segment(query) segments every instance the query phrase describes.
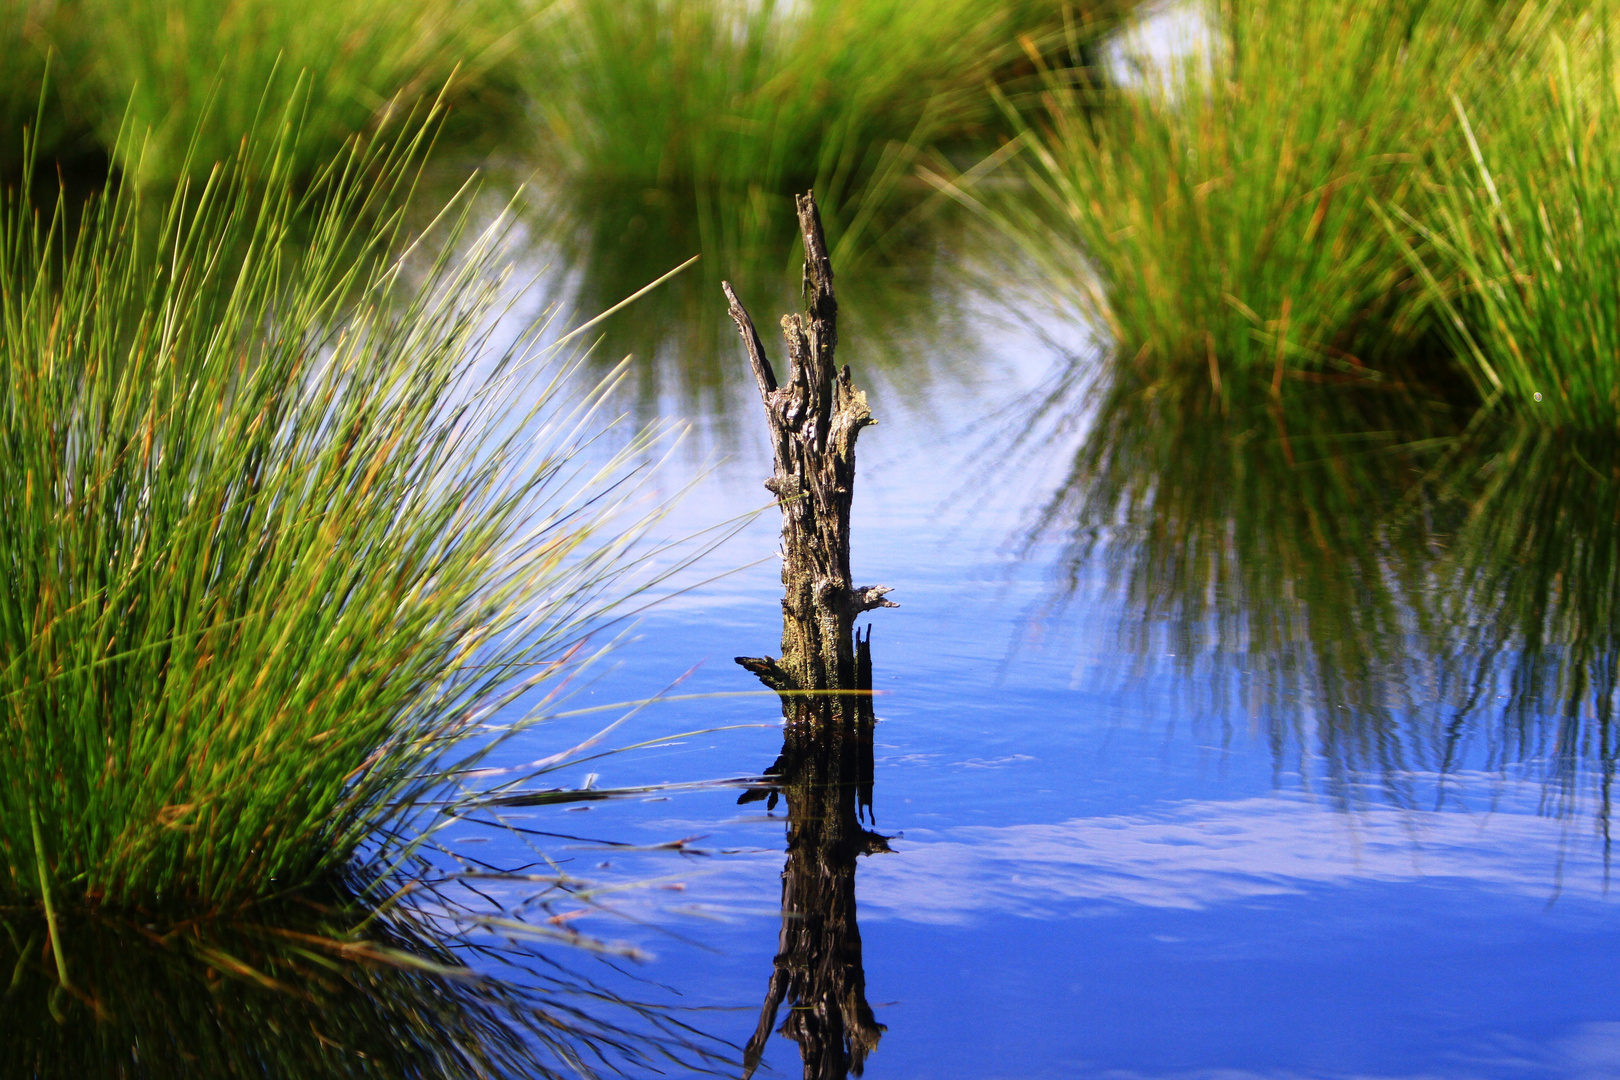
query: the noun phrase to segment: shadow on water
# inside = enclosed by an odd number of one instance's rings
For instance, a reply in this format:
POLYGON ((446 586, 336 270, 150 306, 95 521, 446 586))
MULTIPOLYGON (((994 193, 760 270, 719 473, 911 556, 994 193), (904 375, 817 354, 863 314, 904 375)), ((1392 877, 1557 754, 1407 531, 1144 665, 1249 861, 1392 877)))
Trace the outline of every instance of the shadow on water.
POLYGON ((728 1071, 732 1055, 665 1007, 624 998, 575 970, 592 959, 579 949, 526 946, 507 939, 444 932, 432 908, 397 906, 386 915, 356 907, 351 898, 334 897, 327 903, 288 903, 234 920, 149 923, 143 915, 77 914, 60 923, 70 978, 63 988, 43 920, 31 911, 0 911, 0 968, 9 979, 3 992, 5 1075, 36 1078, 304 1077, 454 1078, 588 1077, 649 1071, 688 1074, 728 1071))
POLYGON ((785 726, 782 753, 764 773, 764 781, 739 797, 741 805, 764 800, 769 810, 783 800, 787 813, 787 858, 782 875, 782 922, 777 953, 758 1024, 745 1049, 745 1078, 757 1070, 781 1007, 789 1011, 777 1032, 798 1044, 806 1080, 832 1080, 862 1073, 867 1055, 876 1049, 886 1028, 876 1021, 867 999, 855 885, 858 856, 890 852, 888 838, 871 830, 874 755, 869 633, 857 641, 858 679, 867 692, 828 705, 827 712, 848 713, 844 723, 823 726, 801 722, 807 701, 801 696, 782 697, 785 726))
POLYGON ((1613 539, 1620 520, 1620 450, 1612 441, 1523 427, 1463 431, 1447 409, 1380 386, 1298 385, 1222 409, 1203 378, 1145 384, 1124 368, 1111 373, 1061 488, 1046 504, 1036 530, 1064 541, 1062 596, 1073 597, 1095 566, 1125 603, 1122 631, 1136 676, 1172 664, 1177 684, 1198 694, 1190 709, 1225 726, 1240 716, 1268 739, 1277 772, 1292 770, 1348 806, 1372 786, 1397 805, 1413 808, 1447 800, 1448 777, 1465 770, 1540 775, 1544 811, 1562 817, 1589 812, 1607 844, 1609 797, 1616 755, 1613 714, 1620 673, 1620 557, 1613 539))

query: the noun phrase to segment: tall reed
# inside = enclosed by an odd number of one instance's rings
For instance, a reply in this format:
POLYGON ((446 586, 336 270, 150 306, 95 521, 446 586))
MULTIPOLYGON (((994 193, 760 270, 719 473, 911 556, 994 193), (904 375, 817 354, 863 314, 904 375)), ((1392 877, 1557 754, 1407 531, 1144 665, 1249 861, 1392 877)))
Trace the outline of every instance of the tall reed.
MULTIPOLYGON (((141 146, 138 162, 146 180, 173 181, 184 165, 200 180, 213 163, 231 156, 269 102, 272 110, 299 89, 302 135, 295 150, 302 170, 311 174, 336 154, 350 134, 372 131, 396 101, 431 99, 448 84, 457 105, 473 107, 519 39, 528 12, 523 0, 355 0, 344 3, 283 0, 58 0, 48 39, 62 58, 70 103, 92 122, 103 145, 133 152, 134 143, 117 141, 125 116, 151 135, 141 146)), ((127 169, 138 163, 127 157, 119 163, 127 169)))
POLYGON ((1436 181, 1417 215, 1400 215, 1400 226, 1417 225, 1435 258, 1427 280, 1459 356, 1483 398, 1501 401, 1532 423, 1613 430, 1620 418, 1620 210, 1613 197, 1620 180, 1620 68, 1614 60, 1613 32, 1601 7, 1561 23, 1556 34, 1533 40, 1504 72, 1504 85, 1494 92, 1451 100, 1459 122, 1455 155, 1438 160, 1436 181))
POLYGON ((7 193, 0 219, 0 755, 0 893, 51 905, 67 899, 216 908, 302 884, 349 860, 369 836, 399 834, 413 822, 413 805, 488 745, 490 715, 561 673, 617 573, 635 527, 606 531, 623 460, 578 458, 595 397, 571 398, 525 343, 495 349, 488 338, 502 299, 499 228, 469 234, 465 211, 449 207, 403 261, 403 206, 429 129, 348 149, 307 188, 295 182, 303 155, 290 111, 259 145, 154 203, 134 184, 118 185, 71 216, 64 202, 36 204, 27 183, 7 193))
POLYGON ((1417 183, 1423 155, 1450 122, 1443 94, 1460 77, 1489 17, 1466 2, 1395 0, 1359 5, 1263 0, 1257 3, 1218 2, 1209 6, 1210 45, 1178 59, 1162 80, 1098 89, 1054 71, 1042 108, 1027 115, 1025 175, 1034 197, 1015 194, 995 204, 997 218, 1055 278, 1063 292, 1085 303, 1105 326, 1121 354, 1155 373, 1190 366, 1206 372, 1219 400, 1254 390, 1280 391, 1285 377, 1358 377, 1415 349, 1423 328, 1410 317, 1415 286, 1401 247, 1368 206, 1368 198, 1403 201, 1417 183))

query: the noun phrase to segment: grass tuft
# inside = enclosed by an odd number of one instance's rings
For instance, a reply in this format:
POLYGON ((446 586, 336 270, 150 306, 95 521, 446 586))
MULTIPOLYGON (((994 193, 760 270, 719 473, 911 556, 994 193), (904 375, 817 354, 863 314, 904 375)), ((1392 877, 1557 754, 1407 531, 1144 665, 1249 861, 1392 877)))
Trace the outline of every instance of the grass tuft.
POLYGON ((1266 0, 1210 5, 1209 46, 1181 58, 1164 75, 1104 89, 1053 71, 1042 109, 1027 112, 1025 177, 1030 188, 995 203, 996 216, 1071 297, 1080 298, 1106 327, 1120 353, 1148 372, 1203 369, 1222 402, 1256 387, 1280 393, 1283 378, 1327 375, 1356 379, 1419 348, 1424 326, 1411 315, 1417 290, 1398 239, 1386 230, 1367 200, 1404 201, 1418 183, 1425 153, 1451 121, 1435 97, 1457 80, 1488 17, 1464 3, 1396 2, 1363 6, 1266 0))
POLYGON ((399 104, 431 99, 448 84, 460 98, 484 79, 512 45, 521 21, 515 0, 353 0, 339 4, 300 0, 81 0, 62 49, 87 77, 102 140, 115 146, 125 106, 136 125, 152 133, 139 158, 143 179, 173 180, 189 161, 195 173, 231 156, 268 102, 282 102, 296 90, 301 96, 300 169, 311 173, 335 157, 350 134, 370 131, 399 104), (197 153, 186 154, 193 140, 200 142, 197 153))
POLYGON ((1602 21, 1589 12, 1541 40, 1512 66, 1507 92, 1452 101, 1458 117, 1457 153, 1439 163, 1437 180, 1416 218, 1435 261, 1428 282, 1462 362, 1485 400, 1500 400, 1529 422, 1596 430, 1620 424, 1620 275, 1620 210, 1612 197, 1620 178, 1620 76, 1602 21))
POLYGON ((806 3, 730 0, 576 0, 550 25, 531 75, 540 82, 531 93, 558 151, 573 173, 592 181, 778 194, 813 186, 824 203, 836 204, 923 148, 981 130, 996 117, 983 83, 1009 58, 1021 55, 1018 37, 1050 25, 1056 10, 1014 0, 943 0, 923 6, 890 0, 810 0, 806 3))
POLYGON ((71 213, 64 199, 37 204, 27 183, 7 193, 0 215, 0 743, 5 779, 0 785, 0 895, 119 904, 177 903, 211 910, 297 886, 348 862, 369 836, 404 834, 417 803, 488 747, 487 717, 560 674, 600 605, 636 528, 605 533, 624 459, 577 459, 597 396, 570 400, 525 343, 495 349, 489 338, 503 299, 498 227, 470 233, 465 210, 447 209, 407 272, 402 215, 429 128, 348 149, 309 186, 298 181, 302 149, 291 112, 256 145, 155 203, 135 184, 120 185, 71 213))
POLYGON ((447 87, 458 114, 453 130, 506 129, 516 112, 506 68, 535 13, 524 0, 362 0, 338 5, 307 0, 5 0, 0 3, 0 40, 8 59, 0 84, 0 165, 13 177, 19 168, 17 134, 39 108, 48 60, 51 72, 40 151, 44 158, 64 157, 70 166, 114 152, 115 165, 126 171, 139 164, 141 181, 171 183, 187 168, 191 179, 202 180, 213 165, 234 155, 265 114, 297 92, 302 118, 298 165, 307 177, 330 162, 354 133, 373 133, 401 109, 430 100, 447 87), (141 143, 121 138, 126 122, 149 136, 141 143))

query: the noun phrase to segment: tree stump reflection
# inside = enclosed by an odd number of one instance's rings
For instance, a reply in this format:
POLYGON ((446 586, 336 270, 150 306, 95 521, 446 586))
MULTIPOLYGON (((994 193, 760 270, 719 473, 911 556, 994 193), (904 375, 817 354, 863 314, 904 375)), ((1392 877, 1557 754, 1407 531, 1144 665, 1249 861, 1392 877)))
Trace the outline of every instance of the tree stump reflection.
POLYGON ((862 1073, 866 1056, 877 1046, 886 1026, 876 1022, 866 996, 855 886, 857 856, 890 851, 887 838, 872 830, 873 718, 869 633, 856 639, 858 682, 864 693, 818 698, 783 695, 785 726, 782 754, 765 773, 766 783, 746 792, 738 802, 766 801, 768 809, 785 800, 787 811, 787 858, 782 877, 782 926, 771 978, 757 1027, 745 1050, 745 1078, 754 1074, 784 1002, 789 1010, 778 1031, 799 1044, 805 1080, 832 1080, 862 1073), (815 722, 805 722, 807 709, 816 712, 815 722))
POLYGON ((850 564, 850 526, 857 436, 875 421, 848 368, 836 365, 837 309, 830 258, 813 194, 796 198, 805 255, 802 281, 805 310, 780 320, 788 359, 786 378, 780 383, 756 327, 728 282, 722 285, 761 394, 772 446, 773 474, 765 483, 782 512, 782 657, 738 657, 736 661, 780 694, 785 725, 783 751, 762 782, 744 795, 740 802, 787 800, 788 834, 779 949, 758 1026, 745 1051, 745 1078, 757 1070, 783 1002, 789 1007, 779 1032, 799 1044, 807 1080, 858 1075, 883 1034, 866 1000, 855 892, 856 857, 889 850, 886 838, 870 830, 873 762, 870 637, 855 633, 855 619, 867 611, 898 606, 886 599, 888 586, 854 586, 850 564))

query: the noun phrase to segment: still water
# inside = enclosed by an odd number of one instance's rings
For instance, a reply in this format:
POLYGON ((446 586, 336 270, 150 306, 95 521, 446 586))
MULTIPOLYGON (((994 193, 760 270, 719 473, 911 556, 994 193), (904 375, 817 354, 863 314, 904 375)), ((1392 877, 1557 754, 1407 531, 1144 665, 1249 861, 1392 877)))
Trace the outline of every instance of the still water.
MULTIPOLYGON (((878 723, 870 746, 784 745, 779 705, 731 658, 775 652, 780 631, 776 513, 761 485, 770 465, 743 353, 726 328, 717 275, 748 276, 761 326, 785 301, 770 290, 795 278, 790 235, 769 234, 750 257, 671 231, 656 199, 568 230, 551 217, 530 224, 539 276, 517 317, 556 302, 594 311, 702 248, 715 257, 603 327, 602 363, 637 356, 621 404, 630 417, 687 416, 695 431, 657 470, 648 499, 680 498, 661 532, 675 538, 740 518, 744 526, 696 566, 679 569, 574 696, 578 706, 660 697, 613 732, 612 744, 672 741, 583 763, 571 782, 605 789, 704 780, 754 781, 585 802, 500 808, 501 831, 472 827, 442 837, 470 863, 560 870, 598 886, 591 903, 565 903, 551 924, 625 947, 605 954, 542 941, 511 967, 493 925, 477 950, 401 939, 384 946, 505 976, 505 991, 448 977, 431 966, 352 976, 310 953, 301 967, 256 960, 285 926, 194 946, 277 975, 277 986, 177 975, 117 942, 79 950, 120 977, 146 1057, 117 1032, 85 1039, 69 1003, 21 994, 6 1009, 26 1075, 565 1075, 606 1062, 630 1076, 692 1074, 914 1077, 1620 1077, 1620 912, 1609 892, 1608 791, 1613 769, 1620 457, 1613 448, 1511 430, 1446 439, 1445 421, 1303 388, 1282 408, 1222 417, 1197 395, 1134 388, 1080 319, 1039 303, 968 232, 929 233, 881 272, 842 274, 844 351, 881 422, 862 438, 853 529, 857 583, 892 585, 901 608, 869 616, 878 723)), ((543 727, 502 752, 515 764, 571 746, 604 722, 594 715, 543 727)), ((494 879, 478 888, 520 907, 527 885, 494 879)))
MULTIPOLYGON (((893 586, 901 608, 870 615, 878 719, 870 760, 814 765, 844 786, 793 786, 774 697, 733 696, 757 687, 730 658, 775 651, 779 627, 775 510, 766 511, 682 583, 692 590, 646 614, 588 695, 607 702, 666 692, 700 697, 648 707, 630 722, 639 738, 727 728, 589 766, 601 787, 773 773, 787 799, 771 808, 724 789, 549 809, 520 822, 592 880, 642 883, 579 924, 655 956, 621 975, 734 1047, 763 1051, 761 1074, 889 1077, 1620 1076, 1620 912, 1609 892, 1608 791, 1613 755, 1615 453, 1512 431, 1422 457, 1391 449, 1416 441, 1302 396, 1299 414, 1223 419, 1189 405, 1154 411, 1108 374, 1084 325, 936 275, 911 295, 911 304, 939 303, 945 336, 909 325, 863 348, 853 319, 844 336, 881 423, 862 438, 854 523, 856 579, 893 586), (615 850, 682 840, 684 853, 615 850), (710 581, 717 564, 746 568, 710 581)), ((670 530, 695 529, 761 509, 769 461, 740 348, 716 332, 712 350, 685 361, 736 390, 680 399, 681 352, 668 350, 649 412, 706 401, 692 446, 664 469, 666 490, 688 488, 670 530)))

